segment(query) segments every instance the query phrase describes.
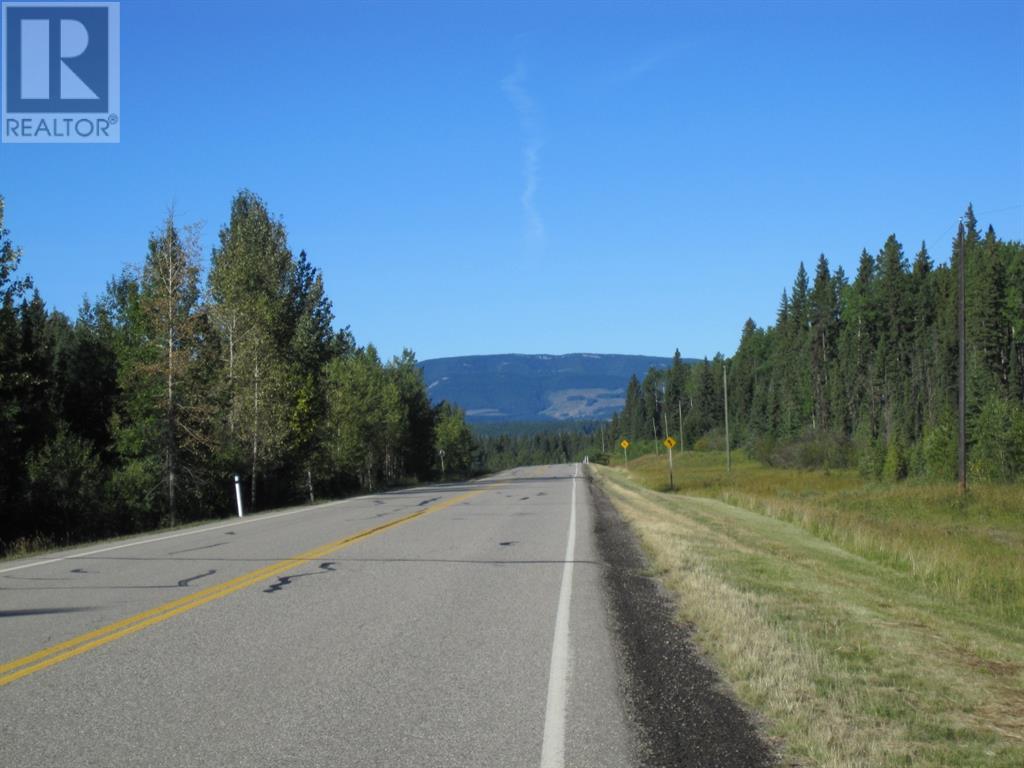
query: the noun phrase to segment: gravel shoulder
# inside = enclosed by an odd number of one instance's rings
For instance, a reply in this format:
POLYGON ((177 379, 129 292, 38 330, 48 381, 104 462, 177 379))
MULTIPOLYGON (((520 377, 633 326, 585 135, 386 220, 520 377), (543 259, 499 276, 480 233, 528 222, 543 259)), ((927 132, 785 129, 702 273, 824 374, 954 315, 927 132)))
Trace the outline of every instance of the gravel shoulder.
POLYGON ((605 583, 621 654, 627 712, 635 729, 639 764, 652 767, 755 768, 778 765, 774 751, 760 735, 752 716, 741 707, 692 641, 693 628, 676 622, 677 607, 674 600, 653 575, 634 532, 597 485, 588 481, 594 512, 595 536, 599 553, 605 565, 605 583))

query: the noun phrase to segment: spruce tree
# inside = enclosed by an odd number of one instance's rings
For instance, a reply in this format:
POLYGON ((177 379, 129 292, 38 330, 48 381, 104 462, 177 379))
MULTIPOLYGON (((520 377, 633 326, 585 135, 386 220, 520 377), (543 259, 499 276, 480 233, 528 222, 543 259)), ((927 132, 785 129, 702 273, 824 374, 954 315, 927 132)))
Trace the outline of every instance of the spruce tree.
POLYGON ((822 253, 817 264, 813 286, 810 296, 810 364, 813 393, 812 427, 826 431, 830 425, 830 369, 834 358, 839 326, 837 298, 827 259, 822 253))

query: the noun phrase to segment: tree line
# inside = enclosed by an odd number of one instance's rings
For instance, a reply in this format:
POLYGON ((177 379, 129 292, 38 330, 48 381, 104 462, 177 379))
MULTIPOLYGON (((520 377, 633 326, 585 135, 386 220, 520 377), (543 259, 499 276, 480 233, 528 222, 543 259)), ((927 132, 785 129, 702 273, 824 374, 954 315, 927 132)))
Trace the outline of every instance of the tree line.
POLYGON ((79 541, 229 513, 234 505, 233 477, 239 474, 248 510, 439 476, 439 452, 443 450, 448 474, 469 472, 474 444, 461 410, 446 403, 433 408, 412 350, 384 363, 372 345, 358 346, 348 328, 335 332, 332 304, 325 291, 322 273, 301 250, 296 256, 289 247, 283 222, 251 191, 237 194, 205 270, 198 227, 180 225, 171 212, 150 238, 141 264, 112 277, 100 298, 84 302, 75 319, 47 307, 30 279, 18 272, 22 255, 4 227, 4 202, 0 195, 0 530, 0 555, 13 548, 79 541))
POLYGON ((811 275, 801 262, 791 289, 783 291, 774 325, 760 328, 749 318, 743 327, 736 353, 729 360, 720 355, 692 366, 684 365, 677 350, 672 367, 629 381, 624 409, 612 419, 612 433, 633 439, 663 439, 665 432, 678 436, 681 415, 683 444, 688 447, 724 447, 724 373, 728 379, 730 441, 766 462, 794 466, 857 466, 865 476, 897 480, 912 476, 953 480, 957 466, 958 348, 957 271, 963 258, 966 277, 966 399, 969 476, 1007 482, 1024 477, 1024 244, 999 239, 991 225, 981 234, 973 209, 969 206, 951 246, 949 263, 935 264, 924 242, 911 261, 893 234, 875 255, 863 250, 853 280, 821 254, 811 275))
POLYGON ((569 423, 533 422, 508 423, 474 427, 474 435, 476 442, 476 460, 481 470, 493 472, 524 466, 568 463, 578 461, 588 454, 596 455, 601 445, 600 433, 605 424, 595 421, 582 421, 569 423))

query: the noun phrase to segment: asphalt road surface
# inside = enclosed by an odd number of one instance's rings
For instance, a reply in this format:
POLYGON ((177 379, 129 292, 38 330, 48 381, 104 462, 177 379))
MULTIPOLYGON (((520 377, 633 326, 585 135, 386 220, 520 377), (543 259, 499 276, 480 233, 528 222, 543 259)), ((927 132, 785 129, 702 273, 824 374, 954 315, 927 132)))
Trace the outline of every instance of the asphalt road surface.
POLYGON ((519 469, 471 483, 431 486, 270 513, 0 563, 0 765, 7 767, 228 766, 534 767, 667 765, 746 766, 764 763, 764 745, 674 624, 672 607, 646 576, 628 530, 601 496, 592 496, 579 464, 519 469))
POLYGON ((591 504, 575 465, 517 470, 473 483, 416 489, 261 515, 0 564, 0 765, 9 766, 441 766, 630 766, 633 739, 620 694, 619 668, 592 536, 591 504))

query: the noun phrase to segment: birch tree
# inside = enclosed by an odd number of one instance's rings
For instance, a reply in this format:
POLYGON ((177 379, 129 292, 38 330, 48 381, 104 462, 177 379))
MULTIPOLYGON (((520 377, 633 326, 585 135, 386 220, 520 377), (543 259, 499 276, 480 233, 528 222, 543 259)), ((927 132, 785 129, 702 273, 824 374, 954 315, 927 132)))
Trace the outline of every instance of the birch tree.
POLYGON ((294 264, 282 223, 269 214, 264 202, 252 192, 242 190, 233 201, 229 223, 220 231, 219 246, 214 249, 209 281, 212 316, 223 346, 221 378, 226 410, 222 418, 227 460, 236 465, 246 462, 250 471, 250 505, 256 507, 260 474, 283 459, 288 446, 288 423, 294 396, 289 384, 288 351, 293 332, 291 305, 294 264))

